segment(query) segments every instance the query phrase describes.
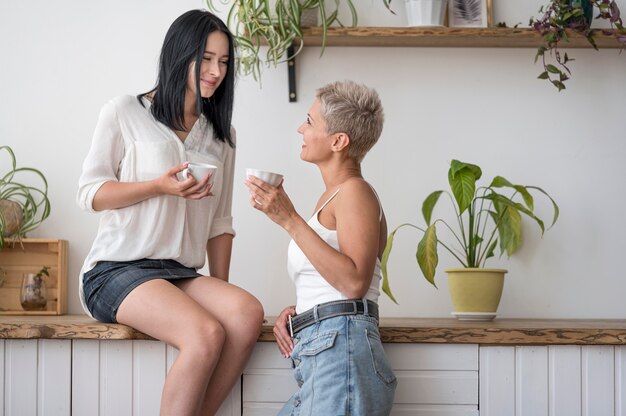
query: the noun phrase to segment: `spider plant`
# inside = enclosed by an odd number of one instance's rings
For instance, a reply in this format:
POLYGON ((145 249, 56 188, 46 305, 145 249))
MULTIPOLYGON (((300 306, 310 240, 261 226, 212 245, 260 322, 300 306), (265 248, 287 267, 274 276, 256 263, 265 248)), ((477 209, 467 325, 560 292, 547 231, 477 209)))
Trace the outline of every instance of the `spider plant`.
POLYGON ((0 176, 0 248, 3 247, 7 238, 20 240, 29 232, 38 227, 50 214, 50 203, 47 195, 48 185, 45 177, 39 170, 28 167, 17 167, 16 158, 12 149, 6 145, 0 147, 0 154, 3 150, 8 154, 11 161, 8 171, 0 176), (33 175, 42 182, 42 187, 36 187, 22 182, 22 178, 29 175, 33 175))
MULTIPOLYGON (((348 7, 351 17, 351 26, 356 26, 358 19, 357 12, 352 0, 334 0, 334 6, 328 6, 324 0, 233 0, 228 13, 227 23, 235 38, 238 51, 238 66, 239 72, 245 75, 252 74, 255 80, 260 80, 261 63, 277 65, 278 63, 290 60, 300 53, 305 43, 302 22, 302 16, 304 12, 310 12, 318 14, 322 33, 322 55, 326 45, 328 28, 334 24, 345 26, 339 17, 339 8, 343 3, 348 7), (261 57, 261 45, 267 46, 267 51, 263 60, 261 57)), ((219 0, 205 0, 208 8, 216 12, 216 3, 227 4, 231 1, 219 0)), ((391 0, 382 0, 385 6, 391 11, 390 4, 391 0)))

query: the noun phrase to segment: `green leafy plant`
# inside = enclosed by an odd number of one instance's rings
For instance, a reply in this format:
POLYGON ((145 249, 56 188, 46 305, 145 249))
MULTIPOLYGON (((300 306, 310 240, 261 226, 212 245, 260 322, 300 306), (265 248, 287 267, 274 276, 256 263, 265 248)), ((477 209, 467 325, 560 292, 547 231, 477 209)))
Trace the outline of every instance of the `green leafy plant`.
POLYGON ((567 53, 561 54, 559 49, 563 42, 569 42, 568 32, 582 34, 594 49, 598 50, 594 37, 594 32, 591 28, 591 22, 594 8, 598 10, 597 19, 604 19, 609 22, 613 31, 602 31, 610 35, 613 35, 623 48, 626 46, 626 30, 623 25, 619 8, 614 0, 549 0, 548 6, 540 8, 541 17, 537 19, 531 18, 530 27, 543 36, 544 44, 539 47, 535 59, 536 63, 540 58, 544 69, 537 78, 546 80, 552 84, 560 91, 566 88, 564 83, 570 78, 571 72, 568 66, 569 62, 574 61, 567 53))
MULTIPOLYGON (((39 170, 28 167, 17 167, 15 155, 10 146, 0 146, 0 154, 3 150, 8 154, 11 161, 8 171, 0 176, 0 248, 2 248, 7 238, 20 240, 29 232, 38 227, 50 214, 50 203, 47 195, 48 185, 45 177, 39 170), (42 182, 42 187, 37 187, 23 183, 20 179, 25 175, 33 175, 42 182)), ((8 166, 3 162, 1 166, 8 166)))
MULTIPOLYGON (((351 12, 351 25, 356 26, 358 18, 357 13, 352 0, 334 0, 334 7, 327 6, 325 0, 234 0, 230 6, 227 23, 235 38, 238 51, 238 70, 245 75, 252 74, 256 81, 260 79, 261 64, 263 60, 260 56, 260 47, 266 44, 267 50, 264 61, 268 65, 276 65, 281 62, 294 58, 302 49, 304 45, 302 15, 306 10, 318 14, 322 31, 322 55, 326 44, 327 32, 329 27, 334 24, 345 26, 339 18, 339 9, 341 4, 345 3, 351 12)), ((216 10, 215 4, 218 0, 206 0, 207 7, 212 11, 216 10)), ((386 7, 390 10, 390 0, 382 0, 386 7)), ((223 4, 228 2, 220 0, 223 4)))
POLYGON ((481 168, 473 164, 452 160, 448 173, 450 192, 438 189, 427 196, 422 205, 422 213, 427 226, 423 228, 412 224, 406 223, 399 226, 389 235, 382 259, 383 291, 395 302, 389 286, 387 266, 395 235, 398 230, 406 226, 410 226, 422 232, 423 236, 417 246, 416 260, 423 275, 435 288, 435 270, 438 263, 438 246, 441 246, 454 256, 464 268, 477 268, 484 267, 486 260, 493 257, 498 246, 501 254, 507 253, 509 257, 522 246, 522 214, 537 222, 543 236, 545 229, 544 221, 535 214, 533 191, 541 193, 551 201, 553 209, 553 216, 550 228, 558 220, 559 208, 555 201, 543 190, 536 186, 514 185, 502 176, 496 176, 487 187, 476 185, 482 174, 481 168), (451 224, 442 219, 432 219, 433 210, 440 198, 444 194, 449 196, 455 211, 455 223, 451 224), (437 223, 445 227, 452 241, 445 243, 437 234, 437 223), (504 191, 509 191, 510 195, 505 195, 504 191))
POLYGON ((36 274, 36 277, 40 280, 42 279, 44 275, 48 277, 50 276, 49 271, 50 267, 46 266, 43 266, 41 270, 36 274))

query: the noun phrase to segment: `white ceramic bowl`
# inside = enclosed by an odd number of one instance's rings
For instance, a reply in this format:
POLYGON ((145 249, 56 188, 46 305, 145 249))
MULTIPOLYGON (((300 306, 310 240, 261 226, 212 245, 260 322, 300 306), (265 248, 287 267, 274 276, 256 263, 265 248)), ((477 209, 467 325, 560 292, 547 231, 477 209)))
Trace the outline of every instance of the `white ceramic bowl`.
POLYGON ((283 178, 283 175, 273 172, 256 169, 250 168, 246 168, 246 176, 253 176, 258 178, 272 186, 276 187, 280 184, 283 178))

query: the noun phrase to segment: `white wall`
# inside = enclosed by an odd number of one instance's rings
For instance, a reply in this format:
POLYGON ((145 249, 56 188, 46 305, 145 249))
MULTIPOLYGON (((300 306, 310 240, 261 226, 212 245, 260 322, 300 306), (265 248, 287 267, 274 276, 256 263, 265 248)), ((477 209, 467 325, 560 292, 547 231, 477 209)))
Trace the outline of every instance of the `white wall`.
MULTIPOLYGON (((492 261, 489 265, 509 269, 499 313, 500 317, 585 318, 625 318, 625 282, 619 268, 626 246, 624 241, 626 192, 623 183, 626 140, 623 123, 626 106, 626 56, 615 50, 571 50, 573 78, 562 93, 536 78, 541 68, 533 63, 534 49, 410 48, 328 48, 322 59, 318 59, 320 48, 306 48, 297 62, 299 102, 288 103, 286 66, 264 71, 262 89, 251 79, 239 79, 234 123, 238 130, 238 152, 234 212, 236 230, 231 280, 259 296, 269 316, 294 300, 294 290, 285 272, 287 234, 249 206, 243 181, 245 167, 267 168, 286 174, 285 186, 303 216, 309 215, 323 187, 316 169, 299 161, 300 138, 296 131, 313 99, 315 88, 333 80, 350 78, 377 88, 386 109, 386 123, 382 138, 364 162, 364 173, 382 197, 390 227, 409 221, 421 221, 420 203, 430 191, 446 187, 447 166, 452 157, 482 165, 486 181, 499 174, 517 183, 541 185, 561 206, 561 219, 541 240, 533 224, 526 223, 526 244, 517 257, 492 261)), ((0 1, 0 144, 9 144, 15 151, 20 165, 40 168, 49 180, 53 215, 30 236, 68 239, 70 243, 70 313, 81 313, 77 292, 77 274, 97 229, 98 216, 80 211, 74 201, 77 181, 101 105, 114 95, 147 91, 154 83, 157 59, 163 36, 173 19, 188 9, 204 7, 201 0, 38 1, 0 1)), ((382 312, 388 316, 447 317, 451 309, 443 268, 456 265, 443 255, 437 273, 438 291, 419 276, 413 257, 417 236, 408 231, 398 236, 391 261, 392 285, 400 306, 381 296, 382 312)), ((402 2, 396 1, 397 17, 387 15, 378 0, 357 0, 363 25, 402 25, 405 18, 402 2)), ((497 0, 494 20, 526 24, 542 1, 497 0)), ((619 0, 620 7, 626 11, 626 0, 619 0)), ((540 205, 539 210, 547 215, 547 205, 540 205)))

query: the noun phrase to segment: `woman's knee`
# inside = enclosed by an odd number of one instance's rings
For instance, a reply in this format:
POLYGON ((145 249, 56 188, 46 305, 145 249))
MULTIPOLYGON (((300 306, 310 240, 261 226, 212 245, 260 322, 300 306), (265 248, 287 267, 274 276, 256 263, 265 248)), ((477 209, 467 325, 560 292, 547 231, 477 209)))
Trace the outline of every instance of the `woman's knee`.
POLYGON ((229 321, 228 326, 235 329, 239 332, 238 336, 248 338, 252 341, 256 341, 259 336, 264 317, 264 312, 262 304, 253 296, 244 291, 231 306, 232 308, 229 312, 229 321))
POLYGON ((188 330, 180 348, 181 352, 185 351, 191 353, 199 359, 207 358, 212 359, 220 354, 226 339, 226 331, 219 321, 210 318, 200 320, 192 325, 188 330))

